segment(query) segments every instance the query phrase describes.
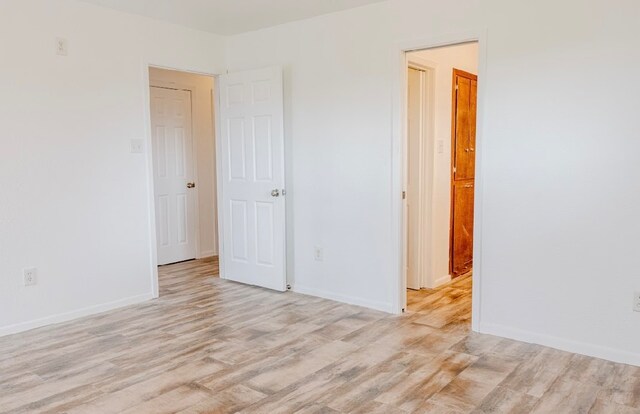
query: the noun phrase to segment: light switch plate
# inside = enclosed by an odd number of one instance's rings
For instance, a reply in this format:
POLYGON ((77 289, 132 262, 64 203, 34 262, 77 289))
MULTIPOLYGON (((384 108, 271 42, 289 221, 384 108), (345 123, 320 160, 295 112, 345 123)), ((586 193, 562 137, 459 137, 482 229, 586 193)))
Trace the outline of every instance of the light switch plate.
POLYGON ((633 310, 636 312, 640 312, 640 292, 635 292, 634 295, 634 305, 633 310))

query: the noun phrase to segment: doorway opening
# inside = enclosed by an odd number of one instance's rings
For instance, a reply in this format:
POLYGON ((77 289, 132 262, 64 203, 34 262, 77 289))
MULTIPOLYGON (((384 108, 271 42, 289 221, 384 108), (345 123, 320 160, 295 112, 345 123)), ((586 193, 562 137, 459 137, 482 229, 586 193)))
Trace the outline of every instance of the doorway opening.
POLYGON ((197 266, 197 273, 208 272, 226 280, 263 287, 283 292, 287 290, 286 259, 286 223, 284 141, 284 105, 282 67, 272 67, 241 71, 214 76, 150 67, 144 69, 149 71, 148 130, 150 186, 150 212, 155 222, 151 229, 153 275, 152 286, 154 297, 160 296, 160 277, 173 273, 171 269, 158 270, 157 266, 186 262, 187 269, 197 266))
POLYGON ((171 264, 184 263, 182 267, 197 264, 202 274, 218 275, 218 238, 214 108, 214 77, 181 71, 149 67, 149 84, 151 135, 151 158, 153 166, 153 190, 154 194, 157 261, 159 267, 159 294, 163 293, 165 287, 174 284, 169 280, 173 266, 164 267, 171 264), (197 259, 197 263, 187 263, 197 259))
POLYGON ((429 320, 437 329, 449 324, 468 324, 471 319, 474 232, 477 95, 479 54, 479 42, 467 42, 458 44, 406 52, 406 137, 404 175, 404 272, 406 280, 406 311, 424 314, 423 321, 429 320))

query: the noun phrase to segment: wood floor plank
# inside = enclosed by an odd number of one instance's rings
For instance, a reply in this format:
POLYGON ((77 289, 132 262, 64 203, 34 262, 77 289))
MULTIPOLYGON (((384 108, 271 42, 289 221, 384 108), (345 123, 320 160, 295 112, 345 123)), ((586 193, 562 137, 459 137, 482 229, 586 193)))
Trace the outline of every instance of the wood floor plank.
POLYGON ((588 413, 595 404, 599 388, 595 385, 589 385, 581 384, 576 382, 559 379, 544 394, 540 399, 531 412, 533 414, 546 414, 552 412, 569 412, 579 414, 588 413))
POLYGON ((281 293, 219 279, 217 259, 209 258, 160 267, 160 299, 61 324, 0 338, 0 413, 100 414, 109 413, 266 413, 334 414, 339 413, 452 413, 456 414, 523 413, 640 413, 640 369, 524 343, 470 332, 472 275, 463 276, 436 290, 408 291, 408 313, 398 316, 291 292, 281 293))

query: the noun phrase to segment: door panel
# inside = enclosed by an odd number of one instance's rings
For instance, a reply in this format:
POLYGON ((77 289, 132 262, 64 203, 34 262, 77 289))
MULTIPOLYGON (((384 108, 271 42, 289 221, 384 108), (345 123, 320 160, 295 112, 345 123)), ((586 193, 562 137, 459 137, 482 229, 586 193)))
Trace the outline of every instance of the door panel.
POLYGON ((476 119, 475 110, 475 95, 474 88, 470 79, 458 75, 456 78, 457 86, 454 128, 455 134, 455 164, 456 169, 454 174, 455 180, 473 179, 475 175, 475 123, 476 119))
POLYGON ((477 79, 476 75, 454 69, 453 78, 452 136, 452 186, 450 268, 453 276, 458 276, 471 270, 473 261, 473 235, 475 168, 476 123, 477 111, 477 79))
POLYGON ((474 211, 473 207, 474 199, 474 184, 471 182, 455 183, 453 188, 454 196, 454 206, 453 249, 454 253, 452 266, 454 275, 459 275, 471 270, 473 258, 473 229, 474 211))
POLYGON ((286 290, 285 257, 284 143, 283 119, 282 74, 278 67, 224 75, 220 77, 220 110, 221 140, 220 155, 222 176, 221 181, 221 207, 223 234, 221 259, 222 278, 282 291, 286 290))
POLYGON ((193 156, 193 146, 191 128, 191 94, 187 91, 151 87, 151 105, 152 139, 157 238, 158 242, 158 264, 162 265, 196 258, 196 235, 195 216, 196 210, 193 190, 187 188, 187 183, 193 180, 194 175, 193 156))

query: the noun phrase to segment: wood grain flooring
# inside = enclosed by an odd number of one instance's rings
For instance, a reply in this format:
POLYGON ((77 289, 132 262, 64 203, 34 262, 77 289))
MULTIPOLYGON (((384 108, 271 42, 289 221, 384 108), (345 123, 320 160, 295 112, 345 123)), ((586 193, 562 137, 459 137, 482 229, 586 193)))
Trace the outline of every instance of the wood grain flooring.
POLYGON ((437 290, 408 292, 408 312, 401 317, 294 293, 278 293, 217 279, 217 263, 209 258, 160 268, 161 299, 62 324, 0 338, 0 413, 9 413, 315 413, 594 413, 640 413, 640 369, 542 347, 470 332, 471 277, 462 278, 437 290))

